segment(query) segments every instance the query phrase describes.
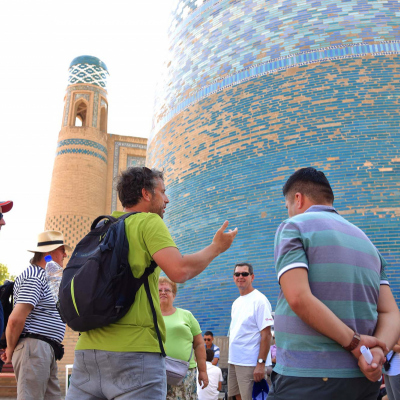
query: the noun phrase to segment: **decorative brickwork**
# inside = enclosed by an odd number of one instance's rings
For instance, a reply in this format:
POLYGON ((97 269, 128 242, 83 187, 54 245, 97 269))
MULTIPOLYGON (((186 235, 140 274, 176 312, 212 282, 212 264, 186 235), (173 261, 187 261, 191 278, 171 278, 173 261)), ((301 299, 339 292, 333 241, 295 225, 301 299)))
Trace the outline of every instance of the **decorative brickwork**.
MULTIPOLYGON (((375 44, 399 40, 398 13, 400 2, 396 0, 385 1, 361 0, 325 0, 321 1, 309 0, 305 1, 291 0, 280 1, 248 0, 210 0, 206 1, 182 0, 178 4, 170 27, 171 49, 160 87, 157 91, 154 125, 156 125, 172 110, 189 97, 193 97, 197 92, 230 75, 238 74, 250 68, 283 58, 296 56, 308 51, 319 50, 346 45, 357 45, 355 55, 359 50, 360 43, 375 44)), ((374 49, 368 49, 367 53, 374 53, 374 49)))
POLYGON ((69 77, 68 81, 70 85, 74 84, 83 83, 96 85, 101 87, 106 88, 107 84, 108 72, 101 67, 84 63, 85 64, 79 64, 72 66, 69 70, 69 77))
POLYGON ((152 137, 148 147, 147 166, 165 169, 167 191, 170 201, 164 219, 182 253, 193 253, 209 243, 216 229, 228 218, 231 227, 239 227, 239 233, 231 249, 216 259, 201 275, 179 287, 176 304, 192 311, 203 329, 211 329, 215 335, 226 335, 229 326, 231 304, 239 294, 232 277, 234 263, 247 260, 255 266, 255 287, 262 291, 275 307, 279 290, 274 269, 273 244, 276 228, 287 216, 281 189, 286 179, 298 168, 312 166, 324 170, 333 187, 336 206, 340 213, 366 231, 388 262, 388 274, 396 300, 400 303, 400 242, 398 231, 400 220, 400 109, 399 99, 400 57, 399 53, 400 33, 396 20, 400 2, 356 0, 340 1, 287 1, 226 0, 192 1, 187 0, 179 2, 171 28, 171 50, 157 97, 152 137))

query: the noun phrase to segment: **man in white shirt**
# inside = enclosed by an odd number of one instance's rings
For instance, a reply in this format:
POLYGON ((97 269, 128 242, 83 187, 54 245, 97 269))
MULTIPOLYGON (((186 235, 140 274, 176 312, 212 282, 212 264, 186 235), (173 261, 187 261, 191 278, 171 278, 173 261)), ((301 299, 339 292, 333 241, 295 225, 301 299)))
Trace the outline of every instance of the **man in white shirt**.
POLYGON ((214 357, 214 351, 211 349, 206 349, 206 359, 207 373, 209 381, 208 386, 203 389, 199 384, 197 378, 197 390, 198 400, 218 400, 219 391, 221 390, 223 379, 222 372, 220 368, 212 364, 214 357))
POLYGON ((237 400, 251 400, 253 384, 263 379, 265 375, 265 363, 269 350, 271 338, 271 332, 270 328, 273 323, 272 311, 271 306, 267 298, 252 286, 254 279, 253 266, 248 263, 237 263, 234 269, 234 281, 240 292, 240 297, 234 301, 232 306, 229 345, 228 374, 228 393, 229 397, 235 396, 237 400))

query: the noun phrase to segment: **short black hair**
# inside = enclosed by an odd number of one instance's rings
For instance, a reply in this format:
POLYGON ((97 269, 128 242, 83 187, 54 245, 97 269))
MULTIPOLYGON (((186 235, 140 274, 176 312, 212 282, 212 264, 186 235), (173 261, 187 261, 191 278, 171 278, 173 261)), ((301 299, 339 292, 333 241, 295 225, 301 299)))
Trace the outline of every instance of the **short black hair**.
POLYGON ((204 336, 208 335, 206 336, 212 336, 213 338, 213 333, 210 331, 206 331, 204 334, 204 336))
POLYGON ((321 204, 328 203, 333 204, 334 198, 333 192, 328 180, 323 172, 319 171, 312 167, 305 168, 302 168, 293 173, 285 183, 282 190, 285 197, 289 194, 291 195, 298 192, 304 194, 315 202, 321 204))
POLYGON ((206 349, 206 361, 211 362, 213 361, 214 357, 214 350, 210 349, 206 349))
POLYGON ((236 271, 236 267, 240 266, 238 267, 246 266, 248 267, 248 271, 252 276, 254 272, 253 271, 253 267, 250 263, 244 262, 239 262, 241 263, 237 263, 234 268, 234 274, 236 271))
POLYGON ((129 208, 139 203, 139 202, 142 197, 142 190, 143 188, 154 194, 154 190, 157 185, 157 179, 163 179, 163 172, 145 167, 131 167, 122 172, 120 176, 118 176, 117 181, 116 189, 118 193, 119 200, 124 208, 129 208))

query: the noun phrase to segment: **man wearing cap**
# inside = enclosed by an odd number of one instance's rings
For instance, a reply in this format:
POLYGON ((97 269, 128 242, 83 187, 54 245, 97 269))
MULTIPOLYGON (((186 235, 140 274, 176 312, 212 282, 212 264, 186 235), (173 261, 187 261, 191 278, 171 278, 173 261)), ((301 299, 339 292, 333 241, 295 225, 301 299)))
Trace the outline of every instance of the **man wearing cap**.
POLYGON ((66 252, 72 250, 64 241, 62 233, 55 231, 46 231, 38 235, 37 247, 29 251, 35 253, 27 269, 18 276, 14 285, 14 307, 7 324, 6 332, 7 348, 1 357, 4 362, 8 363, 12 361, 17 381, 18 400, 55 399, 59 400, 61 395, 57 374, 57 367, 56 360, 61 359, 63 352, 62 342, 65 331, 65 326, 60 317, 46 279, 45 269, 46 263, 44 257, 50 255, 54 261, 62 267, 66 252))
MULTIPOLYGON (((13 206, 13 202, 11 201, 0 201, 0 229, 6 224, 4 218, 3 214, 11 210, 13 206)), ((4 327, 4 313, 3 308, 1 302, 0 303, 0 338, 2 338, 4 327)), ((3 363, 0 359, 0 371, 1 371, 3 363)))
POLYGON ((2 226, 6 224, 4 218, 3 214, 6 213, 11 210, 13 206, 13 202, 11 201, 0 201, 0 231, 2 227, 2 226))

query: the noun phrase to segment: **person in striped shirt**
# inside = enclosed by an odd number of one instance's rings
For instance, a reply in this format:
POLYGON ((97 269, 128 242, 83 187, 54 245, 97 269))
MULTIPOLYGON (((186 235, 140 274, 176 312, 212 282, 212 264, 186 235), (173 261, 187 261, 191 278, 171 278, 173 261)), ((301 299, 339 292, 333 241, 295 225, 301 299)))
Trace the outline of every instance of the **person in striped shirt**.
POLYGON ((7 324, 6 333, 7 347, 1 357, 6 364, 12 361, 17 382, 17 400, 60 400, 61 394, 57 373, 57 366, 56 361, 62 357, 63 353, 62 341, 65 333, 65 325, 61 319, 49 286, 46 279, 45 269, 46 265, 45 256, 50 255, 54 261, 62 267, 66 252, 73 250, 64 241, 62 233, 55 231, 46 231, 38 235, 37 246, 32 250, 28 250, 34 253, 29 266, 16 278, 14 286, 14 307, 7 324))
POLYGON ((275 312, 275 333, 277 349, 276 364, 271 377, 273 383, 268 400, 310 399, 316 398, 349 400, 366 399, 375 400, 378 396, 383 363, 387 352, 396 342, 400 332, 400 316, 385 273, 386 262, 364 232, 340 216, 333 206, 334 195, 331 187, 323 172, 310 167, 300 169, 291 176, 283 187, 289 218, 280 224, 275 237, 275 262, 277 275, 281 290, 275 312), (374 358, 369 366, 359 350, 363 345, 369 348, 374 358))

